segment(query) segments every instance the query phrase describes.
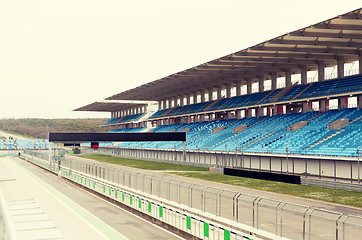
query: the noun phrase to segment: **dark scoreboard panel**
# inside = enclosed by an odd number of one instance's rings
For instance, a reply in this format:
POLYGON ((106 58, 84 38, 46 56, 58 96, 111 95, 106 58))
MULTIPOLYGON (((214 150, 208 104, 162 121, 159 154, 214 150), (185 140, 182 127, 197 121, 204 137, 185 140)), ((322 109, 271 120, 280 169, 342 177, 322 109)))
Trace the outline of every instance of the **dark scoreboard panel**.
POLYGON ((70 143, 93 142, 130 142, 135 141, 133 142, 152 141, 186 141, 186 132, 167 132, 165 133, 49 133, 49 141, 52 142, 70 143))

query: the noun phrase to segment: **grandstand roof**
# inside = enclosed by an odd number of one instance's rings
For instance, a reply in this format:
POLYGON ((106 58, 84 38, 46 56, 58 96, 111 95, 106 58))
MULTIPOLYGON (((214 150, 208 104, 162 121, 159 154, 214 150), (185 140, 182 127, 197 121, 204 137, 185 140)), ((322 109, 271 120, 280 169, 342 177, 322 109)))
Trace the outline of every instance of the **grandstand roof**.
MULTIPOLYGON (((289 71, 293 74, 301 72, 301 68, 304 67, 310 71, 317 70, 319 64, 323 64, 327 67, 336 65, 338 59, 343 59, 345 63, 356 61, 362 53, 362 8, 350 12, 292 32, 288 33, 228 55, 171 75, 126 91, 119 93, 107 98, 109 100, 151 100, 156 101, 171 97, 182 96, 184 94, 205 89, 214 88, 224 85, 235 85, 236 81, 244 80, 247 81, 252 81, 258 78, 264 78, 269 76, 274 73, 278 76, 285 76, 285 72, 289 71)), ((74 110, 78 111, 116 111, 115 107, 109 107, 104 105, 95 107, 95 103, 74 110)), ((130 105, 118 105, 118 110, 127 109, 130 105)))

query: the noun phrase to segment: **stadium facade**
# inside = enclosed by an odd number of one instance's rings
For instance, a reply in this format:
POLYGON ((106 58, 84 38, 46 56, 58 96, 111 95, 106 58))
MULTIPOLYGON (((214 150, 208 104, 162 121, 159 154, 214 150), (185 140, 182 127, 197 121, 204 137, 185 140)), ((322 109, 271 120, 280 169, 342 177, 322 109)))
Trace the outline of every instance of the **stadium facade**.
MULTIPOLYGON (((242 50, 109 97, 105 101, 97 102, 75 109, 75 111, 89 111, 110 112, 111 118, 102 126, 113 132, 139 132, 150 131, 159 132, 182 131, 187 132, 187 150, 193 150, 283 154, 358 157, 362 139, 362 8, 283 35, 242 50)), ((114 147, 173 149, 182 148, 182 144, 148 142, 150 143, 117 143, 114 147)))

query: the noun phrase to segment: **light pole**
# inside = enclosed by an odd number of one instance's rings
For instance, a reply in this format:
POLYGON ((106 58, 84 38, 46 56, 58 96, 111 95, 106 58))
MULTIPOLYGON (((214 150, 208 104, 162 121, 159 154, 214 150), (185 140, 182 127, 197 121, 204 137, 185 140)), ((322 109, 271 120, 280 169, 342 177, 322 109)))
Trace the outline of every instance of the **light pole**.
POLYGON ((242 155, 242 170, 244 170, 244 155, 242 147, 240 150, 242 155))
POLYGON ((289 174, 289 166, 288 168, 289 163, 288 162, 289 162, 289 158, 288 154, 289 150, 289 146, 286 146, 286 151, 287 159, 287 174, 289 174))
POLYGON ((360 147, 358 147, 357 150, 357 163, 358 177, 358 184, 360 184, 360 160, 359 162, 360 158, 360 147))

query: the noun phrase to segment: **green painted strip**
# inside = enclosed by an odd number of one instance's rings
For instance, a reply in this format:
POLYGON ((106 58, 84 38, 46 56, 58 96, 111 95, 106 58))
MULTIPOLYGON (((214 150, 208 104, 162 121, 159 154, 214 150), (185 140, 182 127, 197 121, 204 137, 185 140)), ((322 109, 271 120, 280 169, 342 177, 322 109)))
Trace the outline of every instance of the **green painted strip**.
POLYGON ((130 205, 132 205, 132 195, 130 195, 130 205))
POLYGON ((205 222, 204 223, 204 235, 205 237, 209 237, 209 224, 205 222))
POLYGON ((83 177, 81 177, 81 184, 83 184, 83 177))
POLYGON ((186 219, 186 228, 190 230, 191 230, 191 217, 187 216, 186 219))
POLYGON ((91 183, 90 179, 88 179, 89 189, 91 187, 91 183))
POLYGON ((151 213, 151 202, 148 202, 148 212, 151 213))
POLYGON ((161 217, 162 219, 163 215, 163 207, 161 206, 159 206, 159 217, 161 217))
POLYGON ((105 185, 103 185, 103 193, 105 193, 105 185))
POLYGON ((224 230, 224 240, 230 240, 230 231, 226 230, 224 230))
POLYGON ((20 169, 37 183, 51 194, 80 217, 82 218, 99 232, 109 239, 128 239, 120 233, 89 212, 69 198, 63 194, 58 191, 47 183, 14 161, 11 162, 20 169))
POLYGON ((125 201, 124 191, 123 193, 122 191, 122 201, 125 201))
POLYGON ((111 192, 111 187, 109 187, 109 194, 111 197, 112 190, 111 192))
POLYGON ((140 197, 139 199, 139 206, 140 210, 142 206, 142 201, 140 197))
POLYGON ((93 183, 93 189, 95 189, 96 184, 94 180, 93 183))
POLYGON ((115 198, 118 198, 117 194, 118 196, 117 192, 118 194, 118 192, 115 188, 115 198))

